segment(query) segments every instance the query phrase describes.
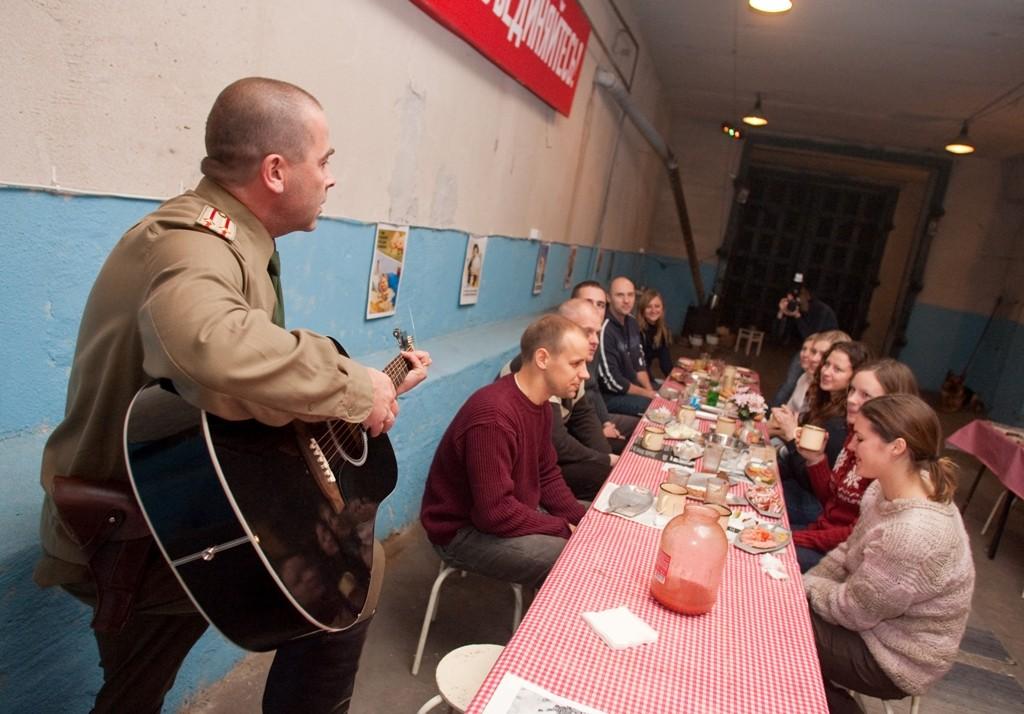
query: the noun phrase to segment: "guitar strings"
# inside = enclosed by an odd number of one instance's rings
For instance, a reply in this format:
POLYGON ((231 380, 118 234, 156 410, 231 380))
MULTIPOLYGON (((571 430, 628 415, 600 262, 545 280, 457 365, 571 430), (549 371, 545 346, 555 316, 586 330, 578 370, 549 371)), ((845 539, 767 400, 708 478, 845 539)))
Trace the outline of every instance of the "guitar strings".
MULTIPOLYGON (((360 425, 340 420, 327 420, 325 431, 316 440, 325 459, 333 467, 339 457, 347 459, 357 457, 352 456, 360 445, 362 441, 362 435, 365 430, 360 425)), ((401 383, 409 371, 407 362, 400 354, 382 370, 396 385, 401 383)))

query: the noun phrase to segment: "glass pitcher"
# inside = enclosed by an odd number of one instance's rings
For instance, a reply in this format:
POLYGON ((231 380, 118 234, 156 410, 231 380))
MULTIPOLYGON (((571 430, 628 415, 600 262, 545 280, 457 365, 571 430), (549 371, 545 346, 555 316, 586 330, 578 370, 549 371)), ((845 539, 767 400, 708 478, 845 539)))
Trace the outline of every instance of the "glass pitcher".
POLYGON ((669 609, 688 615, 700 615, 711 610, 716 600, 728 549, 728 544, 724 531, 718 524, 719 514, 710 507, 690 504, 682 514, 672 519, 663 530, 650 590, 657 601, 669 609))

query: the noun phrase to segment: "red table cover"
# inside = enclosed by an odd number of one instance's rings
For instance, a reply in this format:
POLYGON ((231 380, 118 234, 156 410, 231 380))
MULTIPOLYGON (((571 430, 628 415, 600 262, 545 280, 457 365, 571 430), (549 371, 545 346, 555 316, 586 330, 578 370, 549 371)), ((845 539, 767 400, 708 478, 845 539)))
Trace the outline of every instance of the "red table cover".
MULTIPOLYGON (((481 713, 505 672, 513 673, 554 693, 612 714, 672 714, 688 712, 723 712, 761 714, 772 712, 828 712, 801 576, 792 544, 774 554, 784 562, 789 578, 777 581, 761 571, 757 557, 730 546, 717 603, 709 614, 694 617, 677 614, 659 605, 650 594, 649 585, 661 531, 591 508, 570 540, 522 622, 467 710, 467 714, 481 713), (603 610, 625 605, 658 632, 658 642, 620 650, 611 650, 580 616, 582 612, 603 610)), ((634 453, 627 448, 608 479, 618 484, 635 483, 655 490, 663 478, 661 463, 634 453)), ((737 483, 730 492, 741 495, 746 486, 737 483)), ((676 406, 659 398, 651 406, 676 406)), ((705 431, 714 423, 701 421, 705 431)), ((633 437, 642 432, 643 420, 633 437)))
POLYGON ((974 456, 996 475, 1004 485, 1020 498, 1024 498, 1024 442, 1019 429, 985 420, 977 419, 952 434, 947 440, 947 444, 954 446, 974 456))

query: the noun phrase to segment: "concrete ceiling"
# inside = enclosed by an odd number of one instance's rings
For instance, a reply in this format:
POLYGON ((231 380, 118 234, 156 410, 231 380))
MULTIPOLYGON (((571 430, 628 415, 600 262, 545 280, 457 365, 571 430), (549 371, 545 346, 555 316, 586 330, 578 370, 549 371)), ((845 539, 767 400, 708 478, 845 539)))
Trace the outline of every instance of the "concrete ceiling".
MULTIPOLYGON (((769 125, 759 131, 788 136, 830 140, 863 145, 946 153, 941 148, 959 131, 961 122, 1010 89, 1024 82, 1024 0, 796 0, 790 13, 770 16, 748 10, 746 0, 632 0, 638 41, 652 57, 673 117, 703 120, 718 126, 724 119, 738 122, 760 91, 769 125)), ((970 124, 969 133, 979 157, 1002 158, 1024 154, 1024 90, 1023 86, 998 105, 1007 105, 997 111, 986 110, 970 124)))

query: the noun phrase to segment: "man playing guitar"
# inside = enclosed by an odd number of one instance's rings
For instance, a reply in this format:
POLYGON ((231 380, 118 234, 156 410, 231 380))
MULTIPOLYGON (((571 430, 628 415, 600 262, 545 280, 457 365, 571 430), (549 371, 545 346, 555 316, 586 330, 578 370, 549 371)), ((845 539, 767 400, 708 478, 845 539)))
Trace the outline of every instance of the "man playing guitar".
MULTIPOLYGON (((46 444, 41 479, 46 490, 41 527, 43 554, 33 577, 40 586, 61 586, 89 604, 103 603, 103 587, 98 587, 89 546, 53 493, 57 475, 74 475, 102 490, 107 484, 124 484, 128 476, 120 428, 134 394, 151 379, 161 379, 187 403, 229 422, 252 419, 271 427, 336 420, 364 426, 371 439, 391 429, 399 412, 396 397, 426 379, 430 356, 421 350, 402 353, 410 368, 401 381, 343 356, 331 339, 307 330, 284 330, 275 239, 293 231, 312 231, 334 180, 327 162, 332 154, 326 118, 319 101, 297 86, 274 80, 248 77, 226 87, 217 98, 207 120, 203 179, 195 189, 166 202, 123 235, 102 267, 85 307, 72 366, 65 417, 46 444)), ((208 626, 155 547, 141 551, 123 607, 111 611, 97 606, 96 633, 104 679, 94 712, 158 712, 184 657, 208 626)), ((280 645, 264 693, 264 711, 347 712, 368 621, 364 618, 345 630, 317 633, 280 645)))

